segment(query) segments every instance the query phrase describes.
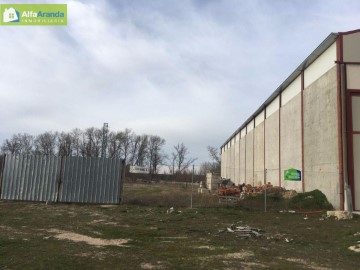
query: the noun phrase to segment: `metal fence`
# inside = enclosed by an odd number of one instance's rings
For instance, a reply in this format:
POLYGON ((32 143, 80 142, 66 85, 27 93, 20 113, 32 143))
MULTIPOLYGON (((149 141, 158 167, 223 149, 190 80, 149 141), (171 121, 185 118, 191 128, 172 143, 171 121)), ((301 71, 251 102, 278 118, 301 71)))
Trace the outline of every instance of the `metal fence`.
POLYGON ((122 194, 122 174, 123 164, 120 159, 116 159, 85 157, 64 157, 31 155, 8 155, 0 157, 0 189, 1 199, 14 200, 39 201, 64 202, 91 203, 103 203, 116 204, 121 202, 122 194))

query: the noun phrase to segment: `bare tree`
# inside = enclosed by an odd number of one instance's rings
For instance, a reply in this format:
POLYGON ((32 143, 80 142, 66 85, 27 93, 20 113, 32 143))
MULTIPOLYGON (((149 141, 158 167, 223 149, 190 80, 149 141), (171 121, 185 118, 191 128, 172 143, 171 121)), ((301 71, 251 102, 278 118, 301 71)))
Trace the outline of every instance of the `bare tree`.
POLYGON ((165 156, 163 152, 162 153, 162 148, 165 144, 165 139, 162 138, 158 136, 150 135, 149 138, 148 157, 150 168, 150 174, 156 174, 158 170, 158 166, 164 163, 165 156))
POLYGON ((100 157, 101 152, 102 138, 102 130, 97 128, 92 127, 86 129, 84 133, 83 131, 80 147, 80 152, 82 156, 91 157, 100 157))
POLYGON ((119 143, 120 157, 121 159, 122 157, 125 161, 125 164, 128 164, 128 160, 131 150, 132 140, 133 138, 131 129, 126 128, 124 131, 118 132, 116 136, 119 143))
POLYGON ((202 164, 200 169, 202 174, 203 173, 209 172, 216 173, 220 173, 221 167, 221 159, 220 154, 218 148, 211 146, 207 146, 207 149, 212 162, 206 162, 202 164))
POLYGON ((132 148, 133 140, 136 135, 129 129, 126 128, 124 131, 114 132, 109 132, 108 137, 108 148, 107 153, 108 151, 108 156, 112 158, 115 157, 125 159, 127 165, 129 162, 129 156, 131 156, 133 149, 132 148))
POLYGON ((108 135, 108 148, 107 153, 108 151, 108 156, 111 158, 118 157, 118 155, 120 151, 120 145, 118 142, 117 137, 117 133, 115 132, 110 132, 108 135))
POLYGON ((177 172, 177 173, 181 173, 185 171, 196 159, 197 158, 189 158, 188 155, 189 153, 187 148, 183 143, 179 144, 179 142, 175 147, 174 145, 175 152, 174 152, 171 154, 175 157, 175 161, 177 172))
POLYGON ((26 133, 20 133, 13 135, 10 139, 6 139, 1 147, 1 152, 5 154, 31 154, 33 150, 33 144, 34 138, 33 136, 26 133))
POLYGON ((81 154, 81 150, 82 140, 83 131, 77 128, 76 128, 72 130, 70 134, 72 142, 72 148, 73 155, 78 156, 82 155, 81 154))
POLYGON ((74 147, 74 141, 72 136, 71 133, 69 133, 61 132, 58 136, 57 145, 58 151, 58 155, 63 156, 71 156, 73 155, 74 147))
POLYGON ((204 175, 209 172, 216 173, 220 173, 220 169, 217 163, 213 162, 204 162, 200 164, 200 169, 199 173, 202 175, 204 175))
POLYGON ((56 147, 57 133, 52 133, 50 130, 49 132, 45 132, 41 134, 37 135, 34 141, 34 145, 35 151, 33 151, 37 154, 48 155, 55 155, 56 151, 55 150, 56 147))
POLYGON ((166 164, 169 170, 170 175, 171 174, 175 174, 175 167, 176 155, 175 153, 171 153, 171 155, 166 157, 167 163, 168 164, 166 164))
POLYGON ((219 149, 215 147, 211 146, 207 146, 207 149, 209 153, 209 155, 213 162, 220 164, 221 162, 221 158, 220 156, 219 149))
POLYGON ((146 156, 148 151, 148 137, 149 136, 145 135, 140 136, 133 133, 132 144, 131 149, 130 164, 140 166, 144 166, 146 160, 146 156))

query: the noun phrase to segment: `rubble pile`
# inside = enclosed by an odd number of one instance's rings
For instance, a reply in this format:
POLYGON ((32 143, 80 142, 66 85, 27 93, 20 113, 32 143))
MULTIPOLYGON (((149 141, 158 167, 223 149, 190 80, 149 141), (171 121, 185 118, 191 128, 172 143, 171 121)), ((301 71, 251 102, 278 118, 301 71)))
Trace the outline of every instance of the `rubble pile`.
POLYGON ((237 226, 234 224, 233 224, 225 230, 220 231, 219 233, 226 232, 233 233, 237 236, 241 238, 251 238, 256 237, 254 238, 262 237, 262 230, 256 228, 252 228, 248 226, 237 226))
POLYGON ((227 185, 223 184, 219 185, 218 194, 220 196, 240 196, 242 193, 242 197, 249 196, 254 196, 259 194, 263 194, 265 190, 269 193, 284 193, 286 192, 284 188, 278 186, 274 186, 270 183, 269 183, 259 186, 253 186, 249 184, 238 185, 238 186, 233 184, 231 185, 227 185))

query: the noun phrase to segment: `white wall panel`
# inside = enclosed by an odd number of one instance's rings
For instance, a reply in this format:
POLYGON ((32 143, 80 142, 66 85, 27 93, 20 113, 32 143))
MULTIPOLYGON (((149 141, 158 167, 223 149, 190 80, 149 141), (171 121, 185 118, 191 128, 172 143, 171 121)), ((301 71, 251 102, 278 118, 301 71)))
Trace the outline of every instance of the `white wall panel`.
POLYGON ((281 106, 283 106, 293 98, 299 93, 301 92, 301 76, 299 75, 281 94, 281 99, 282 103, 281 106))
POLYGON ((354 165, 355 163, 354 170, 354 184, 355 202, 355 210, 360 210, 360 166, 357 166, 355 165, 360 163, 360 135, 354 135, 353 139, 354 143, 353 142, 354 160, 354 165))
POLYGON ((347 86, 348 89, 360 89, 360 65, 346 65, 347 86))
POLYGON ((230 177, 229 177, 234 183, 235 179, 235 148, 236 146, 234 140, 235 142, 235 138, 232 139, 232 144, 230 154, 230 177))
POLYGON ((254 125, 254 120, 253 120, 247 124, 247 133, 249 133, 252 129, 253 131, 254 125))
POLYGON ((243 138, 246 136, 246 127, 244 127, 241 131, 240 134, 242 139, 243 138))
POLYGON ((349 34, 343 36, 343 60, 346 62, 360 62, 360 56, 359 52, 360 44, 360 34, 359 32, 357 33, 349 34))
POLYGON ((309 67, 305 69, 304 76, 304 84, 305 88, 309 86, 311 84, 318 79, 329 70, 337 64, 335 64, 336 58, 336 42, 333 44, 314 61, 309 67))
POLYGON ((353 96, 352 99, 352 119, 353 131, 360 132, 360 96, 353 96))
POLYGON ((266 108, 266 116, 267 118, 274 113, 279 109, 279 96, 277 96, 266 108))
POLYGON ((255 118, 255 127, 257 126, 264 121, 265 117, 265 112, 264 110, 260 112, 255 118))

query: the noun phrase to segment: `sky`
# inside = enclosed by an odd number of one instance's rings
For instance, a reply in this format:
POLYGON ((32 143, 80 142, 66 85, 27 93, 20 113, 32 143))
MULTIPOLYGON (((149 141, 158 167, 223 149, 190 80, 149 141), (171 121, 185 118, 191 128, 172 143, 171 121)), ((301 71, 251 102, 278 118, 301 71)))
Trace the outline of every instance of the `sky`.
POLYGON ((74 128, 100 127, 107 122, 110 130, 119 131, 130 128, 137 134, 151 134, 161 136, 166 140, 165 151, 170 154, 175 144, 183 142, 187 146, 191 157, 198 158, 195 165, 209 160, 206 146, 220 147, 228 138, 275 90, 320 43, 332 32, 343 32, 360 28, 360 1, 314 0, 150 0, 133 0, 103 1, 99 0, 75 1, 10 1, 2 0, 1 3, 66 3, 68 11, 68 26, 0 26, 0 144, 13 134, 26 132, 35 135, 47 131, 70 131, 74 128))

